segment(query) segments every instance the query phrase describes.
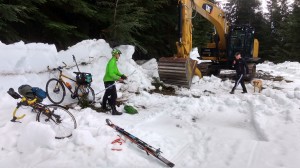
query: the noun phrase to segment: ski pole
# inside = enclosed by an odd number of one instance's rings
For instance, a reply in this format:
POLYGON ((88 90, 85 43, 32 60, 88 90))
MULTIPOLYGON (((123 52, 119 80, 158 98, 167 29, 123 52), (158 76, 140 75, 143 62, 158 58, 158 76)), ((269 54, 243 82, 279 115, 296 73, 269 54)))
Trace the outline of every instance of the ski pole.
MULTIPOLYGON (((94 95, 97 95, 102 92, 106 90, 115 85, 117 84, 115 83, 109 86, 103 90, 102 90, 99 92, 94 95)), ((129 75, 128 76, 128 77, 134 74, 136 70, 135 70, 129 75)), ((126 83, 125 82, 125 84, 126 84, 126 83)))
POLYGON ((97 95, 102 92, 108 89, 116 84, 115 82, 114 84, 113 84, 109 86, 103 90, 95 94, 96 95, 97 95))
POLYGON ((130 74, 129 73, 128 77, 132 75, 137 71, 135 70, 130 74))
POLYGON ((73 56, 73 60, 76 64, 78 71, 79 72, 80 72, 76 59, 74 55, 71 56, 73 56))

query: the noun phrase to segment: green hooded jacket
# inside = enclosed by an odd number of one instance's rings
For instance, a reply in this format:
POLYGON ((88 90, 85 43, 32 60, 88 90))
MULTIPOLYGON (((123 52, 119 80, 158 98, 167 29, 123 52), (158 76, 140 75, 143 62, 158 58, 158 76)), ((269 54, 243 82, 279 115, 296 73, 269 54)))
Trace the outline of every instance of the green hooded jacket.
POLYGON ((120 79, 120 78, 123 74, 120 73, 117 66, 117 61, 116 57, 112 57, 109 61, 106 67, 106 71, 105 75, 103 79, 104 82, 112 81, 116 81, 120 79))

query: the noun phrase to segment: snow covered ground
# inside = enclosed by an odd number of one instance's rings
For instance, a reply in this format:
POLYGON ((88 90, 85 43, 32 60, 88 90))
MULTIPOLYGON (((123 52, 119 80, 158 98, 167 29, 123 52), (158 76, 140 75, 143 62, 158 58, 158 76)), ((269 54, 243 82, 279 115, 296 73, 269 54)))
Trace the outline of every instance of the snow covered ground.
MULTIPOLYGON (((72 59, 72 54, 76 55, 77 63, 88 63, 79 67, 81 71, 91 72, 93 76, 92 87, 95 91, 97 99, 102 97, 104 88, 102 80, 107 62, 110 58, 111 47, 103 40, 87 40, 79 43, 65 51, 57 52, 55 45, 36 43, 26 44, 22 42, 6 45, 0 42, 0 117, 0 168, 75 168, 124 167, 166 167, 160 161, 142 151, 128 141, 121 145, 110 144, 118 137, 116 132, 105 124, 105 119, 109 119, 114 123, 156 148, 160 148, 164 157, 175 163, 175 167, 229 168, 300 168, 300 64, 296 62, 286 62, 279 64, 267 62, 258 65, 257 69, 275 76, 281 76, 285 79, 281 81, 263 80, 263 93, 253 93, 253 87, 250 83, 246 85, 249 94, 241 94, 242 89, 238 87, 234 95, 228 94, 233 85, 232 80, 222 80, 214 76, 201 79, 194 77, 191 89, 176 88, 176 96, 172 95, 168 96, 157 93, 148 93, 155 87, 151 85, 152 77, 157 77, 157 62, 153 59, 140 66, 132 60, 133 46, 118 46, 123 53, 118 63, 120 71, 130 76, 126 84, 117 84, 119 98, 128 99, 126 103, 134 106, 138 109, 139 113, 135 115, 124 114, 120 116, 113 116, 109 114, 99 113, 89 108, 83 109, 79 107, 70 110, 76 118, 78 126, 71 138, 60 140, 54 139, 53 131, 48 126, 41 123, 35 122, 35 115, 30 108, 19 109, 18 114, 28 114, 20 123, 11 123, 12 111, 18 102, 6 93, 10 87, 17 89, 20 85, 25 84, 45 88, 46 82, 51 78, 57 76, 57 72, 48 71, 47 67, 54 68, 65 62, 70 68, 63 71, 67 74, 74 77, 73 71, 78 71, 72 59), (122 151, 113 151, 112 148, 120 148, 122 151)), ((74 101, 69 94, 63 104, 67 104, 74 101)), ((122 104, 117 110, 124 112, 122 104)), ((44 103, 50 104, 49 100, 45 98, 44 103)))

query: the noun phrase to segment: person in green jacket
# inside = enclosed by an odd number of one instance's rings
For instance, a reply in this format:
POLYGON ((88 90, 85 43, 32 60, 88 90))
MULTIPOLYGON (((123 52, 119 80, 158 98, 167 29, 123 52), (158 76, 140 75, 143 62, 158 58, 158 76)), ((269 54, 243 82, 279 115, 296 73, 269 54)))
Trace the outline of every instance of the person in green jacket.
POLYGON ((120 50, 116 49, 113 49, 112 52, 112 57, 107 64, 106 68, 106 72, 104 77, 103 79, 105 88, 106 88, 102 101, 102 109, 106 110, 106 111, 110 110, 106 107, 107 100, 110 106, 112 111, 112 115, 121 115, 122 113, 117 111, 115 106, 116 106, 117 93, 116 89, 115 82, 116 81, 122 82, 128 78, 124 75, 125 74, 120 73, 117 66, 117 62, 120 56, 120 54, 122 54, 120 50))

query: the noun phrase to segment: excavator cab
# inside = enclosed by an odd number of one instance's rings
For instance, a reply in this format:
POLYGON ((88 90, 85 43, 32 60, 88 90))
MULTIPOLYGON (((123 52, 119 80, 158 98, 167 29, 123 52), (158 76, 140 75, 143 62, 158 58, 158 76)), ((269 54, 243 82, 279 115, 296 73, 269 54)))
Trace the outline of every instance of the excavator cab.
POLYGON ((254 29, 252 26, 248 25, 233 25, 235 26, 230 26, 229 31, 227 38, 227 52, 228 64, 232 62, 234 60, 234 56, 236 52, 240 52, 243 58, 247 63, 249 70, 249 75, 246 76, 246 80, 251 80, 256 74, 256 64, 261 61, 258 57, 258 40, 254 38, 254 29))
POLYGON ((236 52, 240 52, 242 55, 242 56, 247 62, 252 60, 253 56, 253 50, 254 42, 253 44, 254 38, 254 28, 250 26, 246 25, 241 25, 243 26, 231 26, 229 29, 229 33, 227 37, 227 56, 229 61, 233 60, 234 59, 234 55, 236 52))

